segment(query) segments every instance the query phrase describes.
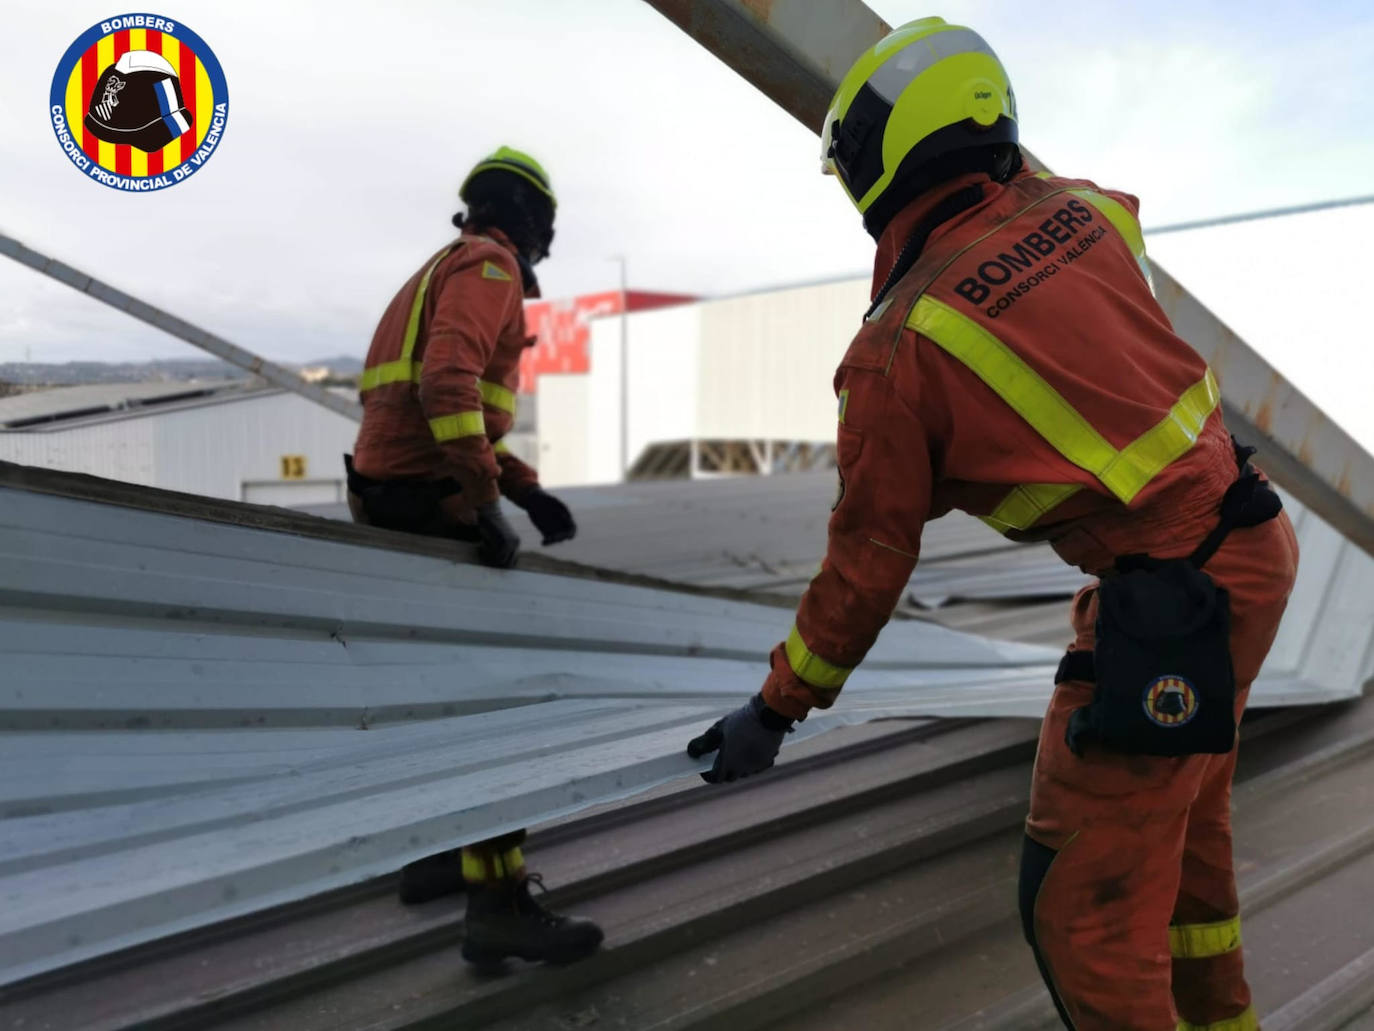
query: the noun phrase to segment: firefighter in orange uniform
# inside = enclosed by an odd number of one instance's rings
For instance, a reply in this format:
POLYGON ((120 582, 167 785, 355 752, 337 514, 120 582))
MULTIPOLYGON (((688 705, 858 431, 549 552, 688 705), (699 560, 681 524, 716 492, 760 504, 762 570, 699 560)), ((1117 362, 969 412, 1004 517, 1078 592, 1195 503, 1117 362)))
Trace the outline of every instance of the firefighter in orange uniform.
MULTIPOLYGON (((577 528, 566 506, 540 487, 536 473, 502 443, 514 420, 520 354, 533 341, 526 335, 522 300, 539 295, 533 265, 548 255, 557 203, 546 172, 531 156, 504 146, 474 166, 459 191, 468 211, 453 217, 461 236, 427 260, 393 298, 376 329, 360 384, 364 414, 354 454, 346 458, 350 510, 357 521, 384 528, 475 542, 483 562, 500 568, 514 565, 520 540, 499 509, 500 495, 525 510, 547 545, 573 538, 577 528)), ((523 831, 416 861, 403 869, 399 886, 403 902, 418 902, 468 888, 463 956, 478 965, 494 965, 508 956, 567 963, 597 949, 603 932, 592 922, 553 915, 533 900, 522 854, 523 831)))
POLYGON ((731 780, 770 768, 787 731, 813 707, 828 708, 887 622, 917 562, 924 523, 957 507, 1016 540, 1048 540, 1063 559, 1100 578, 1073 602, 1074 642, 1060 667, 1035 766, 1019 893, 1025 933, 1066 1026, 1083 1031, 1247 1031, 1258 1026, 1243 973, 1228 811, 1238 717, 1279 624, 1296 571, 1296 540, 1278 497, 1223 427, 1216 378, 1201 357, 1176 334, 1154 297, 1133 197, 1082 181, 1034 175, 1022 167, 1012 90, 1000 62, 977 33, 930 18, 902 26, 860 57, 839 87, 823 126, 823 160, 859 210, 877 244, 872 307, 836 373, 840 494, 830 520, 828 552, 759 695, 689 743, 689 755, 716 755, 707 781, 731 780))

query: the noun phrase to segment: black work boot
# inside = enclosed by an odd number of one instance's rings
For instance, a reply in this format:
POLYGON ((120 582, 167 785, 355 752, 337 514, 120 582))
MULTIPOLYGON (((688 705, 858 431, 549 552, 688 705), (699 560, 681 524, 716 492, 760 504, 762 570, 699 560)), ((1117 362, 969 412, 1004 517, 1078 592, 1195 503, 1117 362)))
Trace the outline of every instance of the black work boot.
POLYGON ((588 920, 557 915, 543 908, 530 894, 530 883, 544 889, 542 880, 536 873, 520 880, 469 885, 462 954, 465 960, 480 967, 498 967, 506 957, 554 963, 569 963, 587 956, 598 948, 604 937, 601 927, 588 920))
POLYGON ((402 903, 410 905, 423 903, 447 895, 459 893, 464 890, 464 880, 462 870, 462 848, 437 853, 407 864, 401 868, 398 886, 398 893, 402 903))

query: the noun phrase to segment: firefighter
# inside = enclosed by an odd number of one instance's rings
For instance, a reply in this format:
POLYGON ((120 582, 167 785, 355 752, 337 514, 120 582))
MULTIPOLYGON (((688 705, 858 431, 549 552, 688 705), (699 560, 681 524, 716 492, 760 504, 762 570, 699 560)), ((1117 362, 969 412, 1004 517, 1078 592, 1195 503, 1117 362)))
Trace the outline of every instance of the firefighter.
POLYGON ((1087 182, 1032 174, 1018 147, 1016 106, 1006 72, 982 37, 930 17, 902 26, 861 56, 841 82, 822 126, 822 160, 853 202, 877 245, 871 307, 837 371, 839 492, 830 519, 827 553, 759 694, 688 744, 689 755, 716 755, 706 781, 729 781, 768 769, 793 722, 832 703, 889 618, 918 560, 923 524, 955 508, 972 513, 1014 540, 1047 540, 1064 560, 1100 578, 1072 604, 1074 643, 1061 666, 1035 763, 1020 890, 1025 932, 1065 1025, 1083 1031, 1241 1030, 1258 1027, 1242 968, 1228 806, 1239 714, 1276 632, 1297 568, 1296 538, 1278 498, 1223 425, 1216 379, 1204 360, 1176 334, 1153 294, 1134 197, 1087 182))
MULTIPOLYGON (((504 568, 515 562, 520 540, 498 507, 500 495, 524 509, 547 545, 571 539, 577 530, 567 506, 541 488, 535 472, 502 443, 514 420, 520 354, 534 342, 525 332, 522 300, 539 295, 533 266, 547 256, 554 233, 555 196, 544 168, 527 154, 504 146, 475 165, 458 191, 467 211, 452 218, 462 235, 427 260, 392 299, 376 330, 360 382, 364 415, 353 455, 346 457, 350 509, 355 520, 384 528, 475 542, 482 562, 504 568)), ((468 888, 463 956, 477 965, 495 965, 509 956, 566 963, 596 950, 603 932, 592 922, 551 914, 532 898, 529 885, 543 882, 525 872, 521 831, 410 863, 399 879, 401 900, 412 904, 468 888)))

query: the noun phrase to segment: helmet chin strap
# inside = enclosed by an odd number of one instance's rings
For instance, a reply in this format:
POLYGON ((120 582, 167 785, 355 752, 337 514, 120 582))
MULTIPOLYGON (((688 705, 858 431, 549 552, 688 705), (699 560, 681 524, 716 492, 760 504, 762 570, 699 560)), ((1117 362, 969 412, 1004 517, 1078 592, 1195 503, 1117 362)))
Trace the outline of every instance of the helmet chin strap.
POLYGON ((521 275, 523 292, 528 296, 538 296, 540 291, 538 281, 531 261, 522 253, 517 253, 516 258, 521 275))

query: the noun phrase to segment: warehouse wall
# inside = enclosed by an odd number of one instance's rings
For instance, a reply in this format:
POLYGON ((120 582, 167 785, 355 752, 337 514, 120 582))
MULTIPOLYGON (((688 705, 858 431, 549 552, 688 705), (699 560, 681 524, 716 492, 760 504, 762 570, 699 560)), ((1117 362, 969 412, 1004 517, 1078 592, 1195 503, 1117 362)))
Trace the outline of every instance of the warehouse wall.
MULTIPOLYGON (((700 386, 699 356, 701 349, 703 305, 691 304, 628 315, 629 417, 629 463, 651 442, 687 439, 695 434, 697 397, 700 386)), ((591 326, 591 370, 588 376, 587 483, 615 482, 621 479, 620 452, 621 399, 620 316, 593 319, 591 326)), ((562 432, 552 419, 541 424, 540 433, 544 437, 562 432)))
MULTIPOLYGON (((630 393, 628 407, 630 462, 650 443, 688 439, 756 439, 830 441, 835 433, 834 373, 868 306, 868 280, 853 279, 704 302, 628 315, 630 393)), ((620 480, 620 316, 591 321, 591 367, 586 379, 586 412, 569 402, 541 409, 541 457, 551 440, 586 438, 586 463, 560 457, 557 474, 573 477, 581 467, 585 478, 560 482, 602 483, 620 480)), ((566 400, 572 387, 557 387, 566 400)))
POLYGON ((832 378, 869 305, 868 280, 848 280, 712 301, 701 305, 700 388, 697 395, 697 435, 703 438, 760 439, 822 441, 834 439, 837 410, 832 378))
POLYGON ((118 433, 112 433, 108 423, 69 429, 58 432, 18 431, 0 431, 0 459, 26 465, 58 469, 108 478, 125 482, 152 485, 157 479, 153 428, 151 419, 124 419, 118 433))
POLYGON ((112 418, 63 429, 0 433, 0 458, 20 463, 55 468, 220 498, 286 505, 325 503, 342 499, 342 453, 351 450, 358 430, 355 422, 289 392, 266 392, 248 396, 112 418))
POLYGON ((559 374, 543 373, 538 380, 541 419, 538 437, 537 466, 542 486, 551 487, 590 483, 588 436, 590 426, 589 399, 589 376, 585 374, 559 374))

